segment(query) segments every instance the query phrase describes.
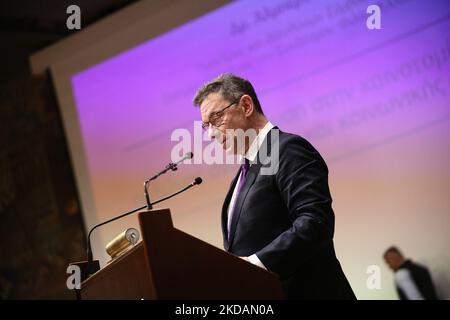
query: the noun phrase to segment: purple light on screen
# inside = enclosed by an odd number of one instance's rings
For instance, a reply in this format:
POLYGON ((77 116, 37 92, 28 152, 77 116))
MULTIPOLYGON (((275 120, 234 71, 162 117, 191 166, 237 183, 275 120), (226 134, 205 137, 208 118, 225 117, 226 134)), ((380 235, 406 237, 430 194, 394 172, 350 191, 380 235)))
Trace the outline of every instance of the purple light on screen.
POLYGON ((191 100, 197 88, 206 81, 223 72, 232 72, 247 78, 254 84, 267 117, 283 130, 297 133, 309 139, 330 159, 339 158, 346 154, 409 132, 450 119, 449 98, 450 48, 450 2, 446 1, 407 1, 394 4, 383 1, 359 2, 343 10, 344 1, 246 1, 233 3, 72 76, 72 83, 83 141, 90 171, 110 173, 126 168, 139 171, 145 167, 143 163, 131 169, 129 159, 120 155, 127 154, 135 158, 156 150, 157 156, 168 158, 174 142, 169 141, 172 129, 185 127, 191 130, 193 120, 200 120, 198 109, 191 107, 191 100), (382 11, 382 30, 370 30, 366 29, 367 5, 379 3, 382 11))

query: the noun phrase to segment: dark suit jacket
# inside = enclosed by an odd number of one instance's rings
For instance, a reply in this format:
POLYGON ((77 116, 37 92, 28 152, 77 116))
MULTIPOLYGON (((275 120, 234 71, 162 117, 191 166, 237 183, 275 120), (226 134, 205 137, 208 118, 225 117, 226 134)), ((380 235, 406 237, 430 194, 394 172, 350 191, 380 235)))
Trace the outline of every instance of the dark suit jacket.
MULTIPOLYGON (((427 267, 415 263, 408 259, 404 262, 396 272, 402 269, 405 269, 409 271, 413 281, 419 291, 425 300, 438 300, 435 290, 432 278, 430 273, 427 267)), ((408 300, 408 296, 403 291, 396 282, 396 288, 399 296, 401 300, 408 300)))
POLYGON ((280 131, 276 127, 270 131, 258 153, 257 159, 248 171, 245 182, 236 201, 231 227, 230 241, 227 240, 227 210, 240 170, 233 179, 222 209, 222 227, 225 250, 239 256, 249 256, 255 253, 268 270, 279 275, 286 299, 355 299, 355 296, 347 280, 335 255, 333 242, 334 226, 334 215, 331 205, 332 201, 328 185, 328 169, 323 159, 310 143, 301 137, 280 131), (267 163, 271 157, 273 162, 279 159, 278 170, 271 175, 263 175, 261 169, 270 167, 267 163), (275 156, 278 147, 279 157, 275 156))

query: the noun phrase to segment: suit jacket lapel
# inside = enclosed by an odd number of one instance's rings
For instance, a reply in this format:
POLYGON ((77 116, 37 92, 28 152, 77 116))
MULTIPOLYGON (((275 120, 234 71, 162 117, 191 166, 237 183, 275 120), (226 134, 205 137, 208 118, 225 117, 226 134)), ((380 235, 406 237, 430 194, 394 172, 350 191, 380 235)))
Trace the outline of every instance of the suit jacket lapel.
POLYGON ((237 198, 235 203, 234 210, 230 227, 230 240, 228 245, 228 249, 230 247, 233 241, 236 228, 242 209, 242 206, 248 193, 256 178, 259 172, 261 165, 258 163, 251 166, 246 176, 244 184, 237 198))
POLYGON ((229 246, 227 234, 228 234, 227 226, 228 218, 228 209, 231 199, 234 190, 239 176, 241 171, 240 167, 237 173, 232 181, 232 182, 229 189, 224 201, 222 208, 222 220, 221 218, 222 225, 222 231, 224 243, 224 247, 227 251, 229 246))

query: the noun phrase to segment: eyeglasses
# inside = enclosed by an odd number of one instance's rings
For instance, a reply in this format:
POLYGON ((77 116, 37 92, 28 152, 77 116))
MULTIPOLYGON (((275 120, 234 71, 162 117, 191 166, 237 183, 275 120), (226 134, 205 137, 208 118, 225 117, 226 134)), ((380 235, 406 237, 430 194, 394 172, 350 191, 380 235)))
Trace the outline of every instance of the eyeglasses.
POLYGON ((202 126, 203 130, 208 130, 210 124, 215 127, 221 126, 217 124, 223 116, 225 110, 229 108, 233 105, 239 102, 239 100, 234 102, 233 102, 224 108, 218 111, 211 113, 209 117, 208 122, 202 122, 202 126))

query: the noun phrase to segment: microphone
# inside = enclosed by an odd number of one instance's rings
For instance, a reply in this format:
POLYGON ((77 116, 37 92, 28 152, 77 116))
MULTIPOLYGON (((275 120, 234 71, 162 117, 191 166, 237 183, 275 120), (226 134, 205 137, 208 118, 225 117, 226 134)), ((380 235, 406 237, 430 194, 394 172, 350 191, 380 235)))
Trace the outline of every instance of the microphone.
POLYGON ((160 172, 148 179, 144 182, 144 193, 146 200, 147 205, 147 209, 150 210, 152 209, 152 204, 150 200, 148 189, 148 185, 150 181, 156 180, 160 175, 164 174, 169 170, 175 171, 179 168, 176 166, 186 160, 193 158, 193 153, 191 152, 187 152, 183 158, 178 161, 174 163, 170 163, 160 172))
POLYGON ((175 193, 168 196, 164 198, 160 199, 152 204, 153 205, 169 199, 191 188, 196 185, 198 185, 202 183, 202 178, 198 177, 196 177, 193 182, 192 181, 189 185, 175 193))
POLYGON ((184 156, 183 158, 178 161, 174 163, 170 163, 166 166, 165 170, 169 170, 169 169, 174 171, 178 169, 177 168, 178 164, 179 164, 186 160, 194 158, 193 157, 193 153, 191 152, 187 152, 184 156))
MULTIPOLYGON (((96 228, 114 221, 129 215, 133 213, 144 209, 148 207, 147 205, 137 208, 125 213, 98 224, 91 228, 88 234, 87 241, 87 249, 88 277, 93 273, 92 271, 93 257, 91 245, 90 241, 90 237, 92 233, 96 228)), ((189 189, 196 185, 202 184, 202 178, 196 177, 189 185, 178 191, 168 196, 158 200, 149 205, 155 205, 159 203, 169 199, 189 189)))
POLYGON ((177 165, 186 160, 194 158, 193 157, 193 153, 191 152, 187 152, 183 158, 174 164, 175 165, 177 165))

